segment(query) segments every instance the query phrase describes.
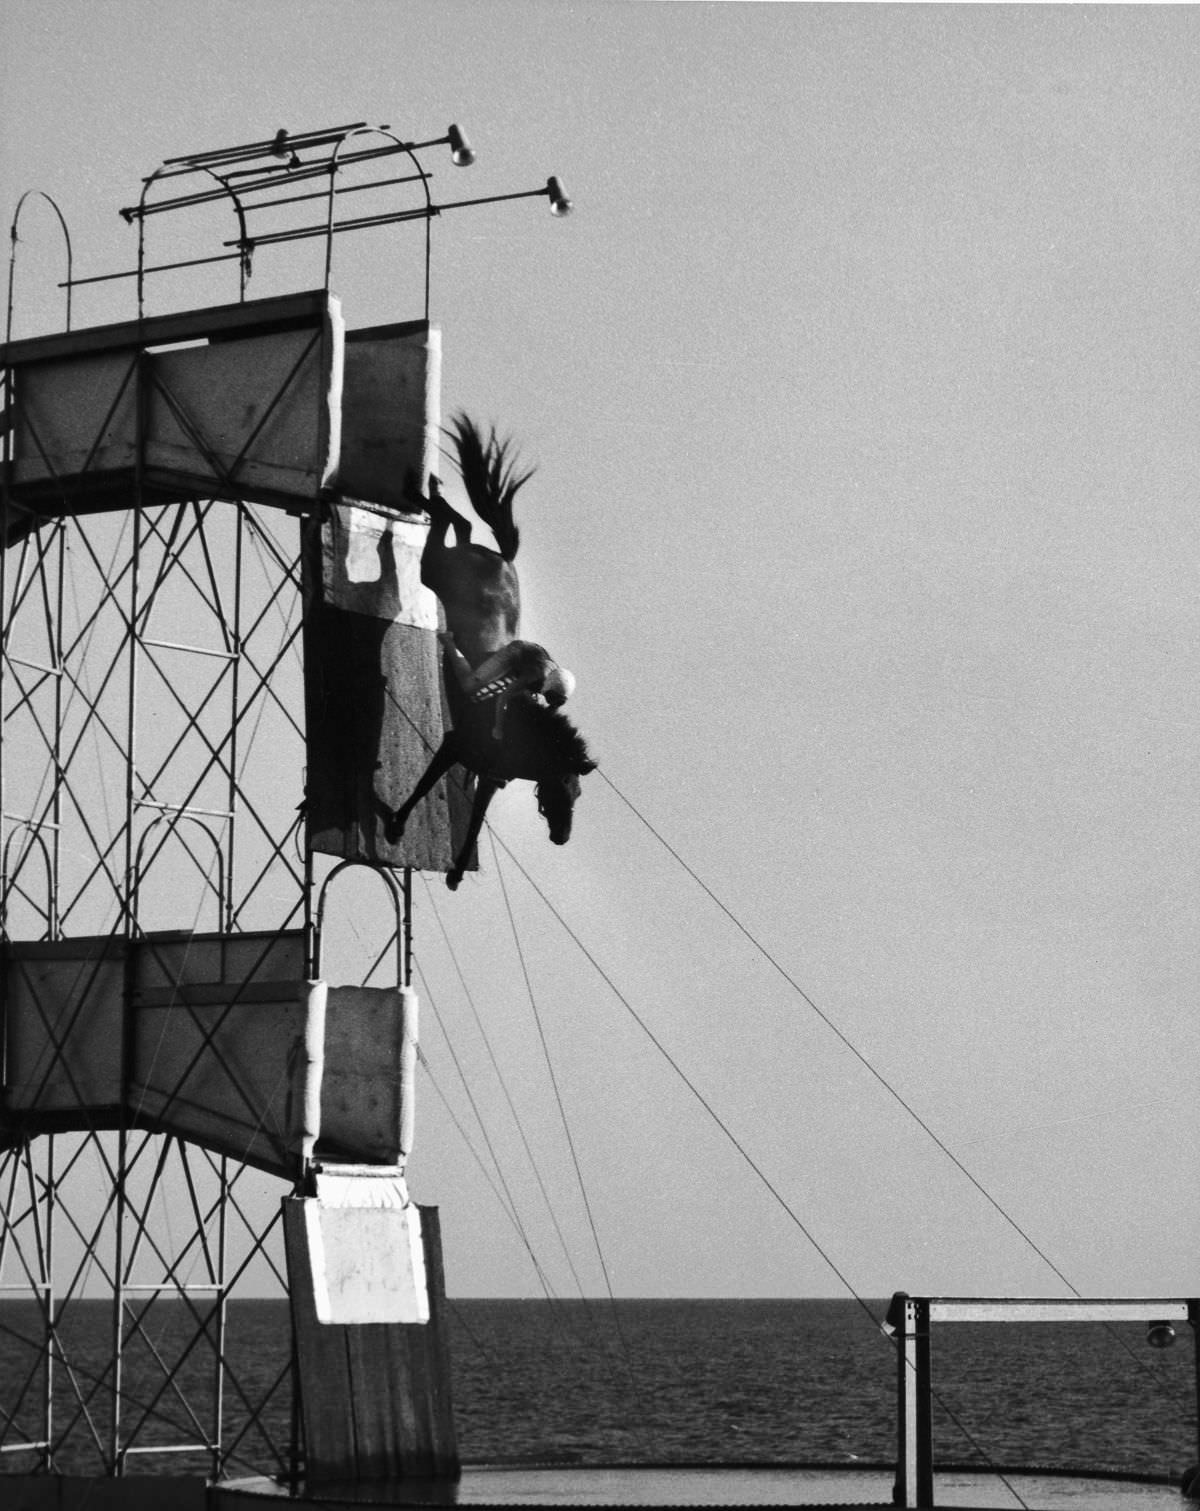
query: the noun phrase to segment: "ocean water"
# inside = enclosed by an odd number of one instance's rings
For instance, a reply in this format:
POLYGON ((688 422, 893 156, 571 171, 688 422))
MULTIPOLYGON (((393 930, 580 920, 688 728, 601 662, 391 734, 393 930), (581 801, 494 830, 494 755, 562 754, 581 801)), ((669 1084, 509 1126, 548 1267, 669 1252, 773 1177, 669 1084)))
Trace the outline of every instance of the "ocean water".
MULTIPOLYGON (((891 1465, 896 1451, 895 1349, 859 1304, 848 1301, 697 1301, 545 1302, 464 1300, 448 1305, 454 1401, 462 1457, 478 1463, 891 1465)), ((938 1464, 1106 1470, 1175 1478, 1198 1459, 1193 1345, 1185 1330, 1173 1349, 1151 1350, 1140 1326, 947 1326, 934 1333, 935 1453, 938 1464)), ((287 1303, 283 1301, 231 1302, 226 1350, 237 1382, 225 1390, 225 1438, 238 1446, 228 1474, 273 1473, 286 1461, 291 1421, 287 1303)), ((201 1347, 189 1353, 182 1395, 165 1385, 157 1361, 186 1346, 196 1327, 180 1302, 156 1304, 125 1355, 124 1428, 141 1447, 187 1439, 190 1411, 203 1420, 213 1373, 201 1347)), ((64 1349, 84 1406, 60 1365, 56 1390, 58 1430, 72 1426, 56 1462, 60 1472, 98 1473, 97 1441, 111 1412, 109 1314, 104 1303, 75 1303, 63 1323, 64 1349)), ((27 1301, 0 1304, 0 1406, 9 1415, 14 1393, 27 1378, 32 1386, 3 1442, 35 1421, 38 1379, 33 1307, 27 1301)), ((205 1455, 173 1454, 130 1459, 130 1472, 208 1473, 205 1455)), ((5 1469, 33 1468, 21 1454, 6 1456, 5 1469)))
MULTIPOLYGON (((612 1303, 464 1302, 454 1306, 455 1406, 464 1458, 488 1459, 537 1456, 582 1462, 892 1463, 896 1452, 896 1357, 893 1345, 857 1303, 837 1301, 631 1301, 612 1303)), ((1192 1339, 1185 1334, 1170 1350, 1151 1350, 1140 1326, 946 1326, 934 1336, 934 1437, 937 1462, 1123 1469, 1148 1474, 1176 1475, 1198 1458, 1192 1339)))

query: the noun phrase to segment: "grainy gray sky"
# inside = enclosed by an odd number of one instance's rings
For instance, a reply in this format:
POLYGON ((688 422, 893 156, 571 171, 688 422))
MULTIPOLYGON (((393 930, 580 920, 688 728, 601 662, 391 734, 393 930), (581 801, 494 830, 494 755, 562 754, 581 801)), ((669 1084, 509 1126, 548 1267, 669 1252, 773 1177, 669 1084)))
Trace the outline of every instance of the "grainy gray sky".
MULTIPOLYGON (((503 794, 495 827, 615 985, 858 1292, 1062 1294, 1063 1284, 1012 1223, 1085 1295, 1195 1292, 1197 1225, 1197 621, 1200 197, 1200 13, 1191 7, 603 3, 599 0, 266 0, 167 5, 138 0, 8 0, 0 17, 0 211, 31 186, 52 193, 72 225, 79 272, 129 266, 133 238, 115 212, 165 156, 359 119, 421 138, 461 121, 479 156, 455 193, 506 192, 560 174, 578 208, 558 224, 539 201, 443 217, 434 226, 433 315, 444 331, 444 409, 463 407, 515 433, 540 471, 521 497, 527 628, 579 674, 576 715, 600 758, 565 851, 546 844, 526 789, 503 794), (670 857, 618 792, 668 840, 877 1072, 874 1076, 670 857), (986 1198, 888 1093, 890 1084, 988 1193, 986 1198)), ((424 1044, 440 1087, 467 1119, 444 1033, 469 1072, 544 1268, 564 1295, 571 1281, 443 944, 446 924, 540 1160, 585 1289, 602 1292, 593 1223, 617 1294, 844 1294, 843 1286, 662 1059, 644 1030, 512 867, 503 871, 592 1212, 584 1210, 488 846, 484 873, 455 896, 419 889, 418 945, 429 991, 424 1044)), ((430 1088, 424 1086, 413 1189, 442 1208, 452 1292, 540 1294, 529 1258, 430 1088)), ((367 238, 339 251, 334 280, 352 327, 420 313, 416 246, 367 238)), ((18 335, 57 327, 55 238, 44 241, 18 294, 18 335)), ((235 298, 219 276, 195 273, 162 290, 163 308, 235 298)), ((311 285, 312 268, 264 259, 252 293, 311 285)), ((129 292, 81 295, 76 324, 127 317, 129 292)))

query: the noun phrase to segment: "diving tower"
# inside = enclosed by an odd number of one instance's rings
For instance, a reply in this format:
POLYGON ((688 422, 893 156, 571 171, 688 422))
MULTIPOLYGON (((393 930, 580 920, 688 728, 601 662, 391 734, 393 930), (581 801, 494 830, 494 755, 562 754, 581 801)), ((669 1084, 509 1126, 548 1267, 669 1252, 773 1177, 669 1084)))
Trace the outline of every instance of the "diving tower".
POLYGON ((65 219, 67 320, 51 335, 12 338, 17 212, 2 372, 0 760, 3 1059, 0 1077, 0 1305, 22 1299, 21 1323, 0 1328, 0 1473, 121 1477, 193 1466, 213 1481, 253 1472, 290 1484, 454 1479, 458 1463, 442 1318, 442 1270, 436 1208, 418 1206, 407 1189, 418 1027, 413 985, 412 871, 448 871, 464 837, 471 792, 449 777, 394 843, 383 821, 414 785, 446 730, 434 598, 419 580, 427 520, 413 500, 436 463, 440 425, 440 335, 429 319, 430 222, 447 209, 543 195, 558 214, 570 207, 556 178, 531 192, 434 203, 426 152, 445 147, 457 167, 473 156, 458 126, 423 143, 356 122, 168 160, 144 181, 138 202, 120 212, 138 232, 137 267, 123 273, 75 277, 65 219), (331 288, 332 250, 339 234, 413 222, 425 231, 407 319, 354 329, 331 288), (291 1361, 264 1390, 239 1367, 230 1303, 266 1281, 290 1299, 291 1361), (215 256, 150 265, 146 226, 213 204, 232 210, 238 234, 215 256), (237 302, 147 315, 147 280, 201 262, 229 262, 240 276, 237 302), (247 282, 261 249, 306 241, 324 253, 322 286, 249 300, 247 282), (391 935, 355 945, 361 966, 345 986, 328 980, 327 940, 357 922, 345 898, 366 884, 385 905, 391 935), (136 318, 72 330, 71 293, 120 278, 136 283, 136 318), (80 1318, 103 1302, 109 1343, 99 1361, 79 1344, 80 1318), (369 194, 372 213, 343 214, 344 193, 369 194), (367 984, 381 961, 388 985, 367 984))

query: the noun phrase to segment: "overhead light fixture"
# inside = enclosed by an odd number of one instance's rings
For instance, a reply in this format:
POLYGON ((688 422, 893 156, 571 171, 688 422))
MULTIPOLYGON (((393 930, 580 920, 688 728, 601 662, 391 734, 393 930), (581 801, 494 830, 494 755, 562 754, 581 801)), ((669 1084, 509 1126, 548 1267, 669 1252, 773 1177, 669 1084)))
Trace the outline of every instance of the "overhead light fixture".
POLYGON ((1177 1338, 1173 1325, 1168 1321, 1154 1321, 1149 1324, 1147 1332, 1147 1342, 1151 1347, 1162 1349, 1172 1346, 1177 1338))
POLYGON ((290 145, 287 129, 281 128, 277 131, 270 150, 271 155, 284 160, 289 168, 301 167, 301 161, 290 145))
POLYGON ((471 165, 475 159, 475 153, 461 130, 457 124, 451 124, 448 129, 447 140, 451 148, 452 161, 455 166, 462 167, 471 165))
POLYGON ((551 213, 562 218, 572 211, 572 202, 566 195, 560 180, 555 176, 551 176, 547 181, 545 192, 549 196, 551 213))

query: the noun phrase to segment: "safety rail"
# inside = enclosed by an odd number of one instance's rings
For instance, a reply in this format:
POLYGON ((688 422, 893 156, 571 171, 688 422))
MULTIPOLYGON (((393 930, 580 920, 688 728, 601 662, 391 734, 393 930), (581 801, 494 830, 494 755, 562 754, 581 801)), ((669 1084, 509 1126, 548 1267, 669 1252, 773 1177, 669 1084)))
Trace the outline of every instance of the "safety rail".
POLYGON ((894 1294, 883 1326, 897 1339, 898 1435, 894 1505, 906 1508, 934 1508, 931 1327, 935 1323, 1142 1323, 1147 1325, 1149 1342, 1159 1347, 1173 1340, 1175 1322, 1190 1323, 1196 1343, 1197 1453, 1200 1458, 1200 1299, 1024 1299, 913 1297, 902 1291, 894 1294))

